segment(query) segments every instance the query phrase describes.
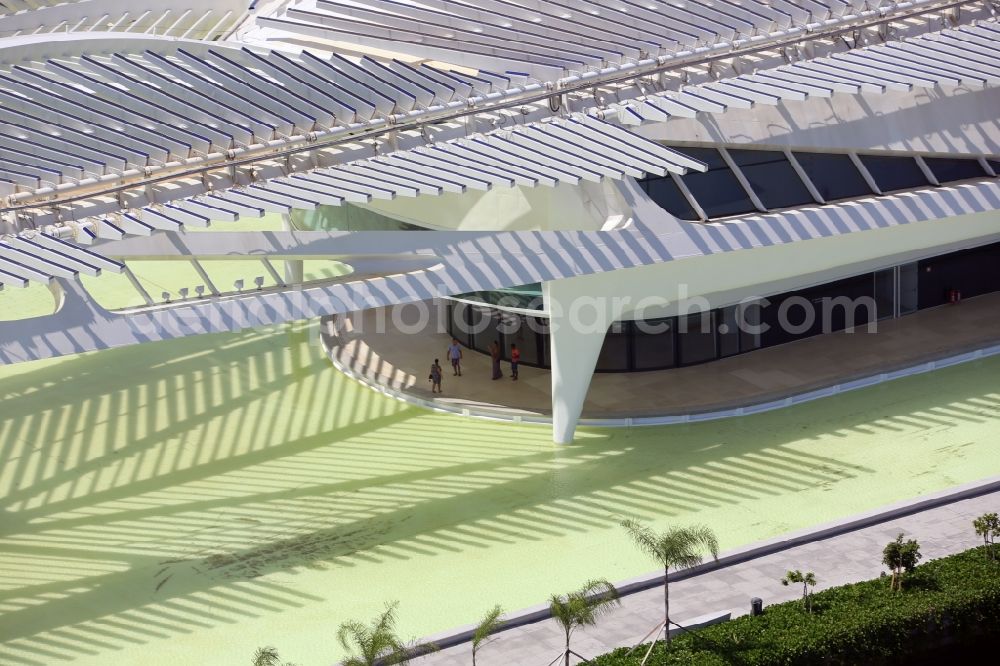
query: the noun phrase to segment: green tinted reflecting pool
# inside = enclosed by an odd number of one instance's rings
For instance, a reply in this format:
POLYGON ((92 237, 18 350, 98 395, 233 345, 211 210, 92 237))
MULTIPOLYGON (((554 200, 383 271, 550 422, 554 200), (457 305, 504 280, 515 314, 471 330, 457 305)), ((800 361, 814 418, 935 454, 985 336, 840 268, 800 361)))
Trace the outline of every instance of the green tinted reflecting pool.
POLYGON ((368 618, 391 599, 399 599, 403 630, 414 637, 469 622, 495 602, 516 610, 596 576, 620 579, 648 571, 651 565, 622 536, 616 520, 626 513, 662 523, 699 521, 714 527, 727 548, 877 507, 886 503, 1000 473, 997 451, 1000 358, 984 361, 763 415, 687 426, 626 430, 585 429, 574 446, 554 447, 547 428, 499 424, 430 413, 385 398, 338 374, 318 352, 309 327, 293 326, 270 331, 194 338, 0 369, 0 614, 0 663, 55 664, 72 659, 85 664, 244 664, 258 645, 272 644, 299 666, 330 665, 339 655, 335 627, 346 618, 368 618))

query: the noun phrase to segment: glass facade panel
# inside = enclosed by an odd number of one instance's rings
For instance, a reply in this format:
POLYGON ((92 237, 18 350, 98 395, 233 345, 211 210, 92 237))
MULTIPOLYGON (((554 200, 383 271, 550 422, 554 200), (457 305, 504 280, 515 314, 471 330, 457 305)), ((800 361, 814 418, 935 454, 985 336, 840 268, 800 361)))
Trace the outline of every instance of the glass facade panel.
POLYGON ((925 259, 918 262, 918 305, 920 309, 951 303, 953 295, 965 299, 1000 290, 1000 244, 989 245, 925 259))
POLYGON ((742 353, 760 348, 761 344, 761 332, 760 328, 762 323, 761 310, 761 305, 755 302, 740 304, 738 311, 739 317, 738 324, 740 331, 740 347, 742 353))
MULTIPOLYGON (((760 300, 684 316, 615 323, 608 332, 595 369, 604 372, 656 370, 699 363, 852 327, 862 332, 875 317, 883 319, 946 303, 957 290, 963 299, 1000 290, 1000 242, 938 256, 885 270, 860 274, 793 292, 770 295, 760 300)), ((551 359, 548 320, 478 306, 455 303, 450 305, 448 320, 451 333, 465 343, 460 327, 465 315, 470 321, 472 349, 487 353, 491 342, 500 341, 504 359, 509 358, 509 346, 512 341, 520 347, 524 364, 548 367, 551 359)))
POLYGON ((918 309, 918 264, 914 262, 899 267, 899 287, 900 313, 901 315, 913 313, 918 309))
POLYGON ((737 317, 737 307, 735 305, 718 310, 716 319, 717 327, 719 354, 722 357, 734 355, 740 353, 740 334, 737 317))
POLYGON ((616 322, 607 332, 604 343, 597 362, 596 368, 597 372, 624 371, 629 370, 629 342, 631 326, 629 322, 616 322))
POLYGON ((467 347, 471 346, 472 342, 472 338, 469 331, 469 327, 467 318, 469 305, 461 303, 451 303, 449 306, 450 313, 449 330, 452 336, 459 340, 461 344, 467 347))
POLYGON ((662 177, 651 177, 638 181, 639 185, 654 202, 662 208, 676 217, 685 220, 698 220, 699 217, 681 191, 672 176, 662 177))
POLYGON ((633 322, 633 339, 634 369, 639 370, 648 370, 669 368, 676 366, 675 351, 675 337, 676 321, 673 317, 633 322))
POLYGON ((712 312, 706 313, 697 313, 680 318, 678 324, 678 333, 679 365, 688 365, 702 362, 716 358, 716 343, 712 312))
POLYGON ((782 152, 774 151, 742 150, 730 149, 729 153, 738 166, 765 207, 769 209, 788 208, 814 202, 813 198, 791 164, 782 152))
POLYGON ((506 337, 508 346, 507 353, 509 357, 509 345, 512 343, 517 345, 521 354, 521 362, 530 365, 541 365, 545 362, 541 354, 541 348, 537 331, 538 327, 531 321, 537 319, 522 316, 518 316, 518 327, 506 337))
POLYGON ((456 295, 456 298, 477 301, 501 307, 540 310, 544 309, 544 303, 540 282, 514 287, 485 291, 468 292, 456 295))
POLYGON ((709 169, 706 173, 690 172, 681 178, 708 217, 715 218, 755 212, 756 208, 750 200, 747 194, 718 151, 714 149, 684 147, 680 149, 687 155, 706 163, 709 169))
POLYGON ((538 318, 531 318, 534 323, 535 329, 539 334, 539 338, 541 345, 539 352, 540 364, 548 367, 551 362, 551 337, 549 331, 549 323, 548 319, 538 318))
POLYGON ((497 323, 492 316, 494 311, 484 308, 470 306, 469 311, 471 324, 470 329, 472 340, 471 346, 478 351, 488 353, 490 343, 497 339, 496 326, 497 323))
POLYGON ((895 269, 888 269, 879 271, 874 274, 874 295, 877 314, 877 318, 880 320, 893 317, 895 309, 895 269))
POLYGON ((859 197, 872 194, 871 189, 850 158, 844 154, 829 154, 805 152, 795 152, 794 156, 822 197, 827 201, 859 197))
POLYGON ((861 155, 860 159, 874 179, 879 188, 884 192, 888 192, 905 189, 926 186, 928 182, 916 161, 912 158, 908 157, 861 155))
POLYGON ((925 162, 940 183, 951 182, 973 178, 978 178, 988 175, 977 160, 969 159, 931 158, 923 158, 925 162))

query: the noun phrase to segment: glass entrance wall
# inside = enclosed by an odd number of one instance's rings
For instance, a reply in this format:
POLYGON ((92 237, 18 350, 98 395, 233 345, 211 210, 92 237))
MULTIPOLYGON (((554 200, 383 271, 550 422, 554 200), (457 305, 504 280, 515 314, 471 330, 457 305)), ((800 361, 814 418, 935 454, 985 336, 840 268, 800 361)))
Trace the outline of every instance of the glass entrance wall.
POLYGON ((775 151, 728 149, 729 153, 764 206, 769 209, 789 208, 815 202, 813 197, 783 152, 775 151))
POLYGON ((860 155, 861 161, 874 179, 880 190, 884 192, 927 186, 929 182, 915 160, 910 157, 887 156, 877 155, 860 155))
POLYGON ((872 195, 871 189, 848 155, 832 153, 795 152, 794 156, 820 194, 826 202, 872 195))
POLYGON ((514 308, 528 310, 544 310, 544 303, 540 282, 513 287, 484 291, 469 292, 456 295, 454 298, 464 300, 481 302, 488 305, 494 305, 505 308, 514 308))
POLYGON ((895 304, 897 284, 896 280, 898 268, 892 268, 874 273, 874 296, 877 308, 877 315, 879 320, 890 318, 897 316, 896 303, 895 304))
MULTIPOLYGON (((597 365, 597 372, 628 372, 658 370, 697 364, 852 327, 862 330, 869 323, 949 302, 954 291, 964 298, 1000 290, 1000 242, 889 269, 863 274, 801 290, 772 295, 753 302, 675 317, 616 322, 608 332, 597 365)), ((486 353, 491 342, 500 341, 506 359, 512 342, 519 346, 525 366, 548 367, 550 342, 547 319, 455 302, 449 304, 449 332, 465 346, 486 353)))
POLYGON ((922 309, 950 303, 955 298, 968 298, 997 290, 1000 283, 1000 251, 989 251, 989 247, 995 249, 998 245, 976 248, 932 258, 917 262, 918 299, 918 307, 922 309))
MULTIPOLYGON (((709 220, 757 212, 749 193, 753 193, 767 212, 818 203, 784 151, 726 148, 733 167, 718 149, 671 145, 673 149, 706 163, 709 170, 705 173, 691 171, 684 175, 648 176, 637 180, 639 187, 659 206, 677 218, 691 221, 699 219, 698 206, 709 220), (749 192, 741 183, 737 173, 745 180, 749 192)), ((795 152, 790 154, 824 203, 876 194, 849 154, 844 153, 795 152)), ((859 155, 860 161, 883 194, 910 188, 932 186, 914 157, 889 155, 859 155)), ((940 184, 990 175, 977 158, 928 158, 922 160, 940 184)), ((1000 173, 1000 164, 991 163, 995 172, 1000 173)))
POLYGON ((899 279, 899 315, 911 314, 919 309, 918 295, 919 283, 919 268, 917 262, 913 262, 898 267, 899 279))
POLYGON ((708 165, 708 171, 703 173, 692 171, 680 178, 709 218, 723 217, 754 212, 757 210, 747 193, 718 150, 711 148, 693 148, 685 147, 680 149, 683 153, 708 165))

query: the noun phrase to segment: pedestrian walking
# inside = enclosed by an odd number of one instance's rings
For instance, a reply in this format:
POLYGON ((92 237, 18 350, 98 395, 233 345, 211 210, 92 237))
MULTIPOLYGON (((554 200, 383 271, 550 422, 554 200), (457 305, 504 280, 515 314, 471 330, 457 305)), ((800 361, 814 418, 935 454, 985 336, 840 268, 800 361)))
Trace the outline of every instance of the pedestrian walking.
POLYGON ((501 347, 498 340, 490 344, 489 351, 492 361, 492 380, 502 379, 501 358, 501 347))
POLYGON ((461 362, 463 355, 461 347, 457 339, 453 337, 451 344, 447 349, 446 357, 450 360, 453 370, 453 376, 461 376, 461 362))
POLYGON ((443 393, 441 386, 443 371, 438 359, 435 359, 433 364, 430 369, 429 380, 432 384, 432 393, 443 393))
POLYGON ((511 344, 510 360, 511 370, 511 377, 515 382, 518 378, 518 368, 520 360, 520 352, 516 345, 517 344, 511 344))

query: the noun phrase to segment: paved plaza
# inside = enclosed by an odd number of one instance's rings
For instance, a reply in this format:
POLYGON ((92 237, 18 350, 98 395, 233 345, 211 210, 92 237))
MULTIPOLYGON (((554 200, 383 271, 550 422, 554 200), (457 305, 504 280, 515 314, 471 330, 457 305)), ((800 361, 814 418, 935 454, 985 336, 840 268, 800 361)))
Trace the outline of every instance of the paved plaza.
MULTIPOLYGON (((799 586, 782 586, 779 581, 787 570, 815 571, 818 581, 816 590, 877 577, 884 568, 880 561, 883 546, 901 532, 919 541, 924 561, 956 553, 981 544, 971 526, 972 520, 984 513, 1000 511, 1000 491, 973 497, 829 538, 822 539, 674 582, 670 585, 672 618, 683 625, 686 621, 715 613, 731 611, 734 617, 749 613, 750 598, 760 597, 766 605, 801 598, 799 586)), ((623 596, 621 606, 593 627, 585 627, 574 634, 573 649, 588 658, 640 642, 663 615, 662 586, 623 596)), ((477 656, 477 662, 486 666, 544 666, 563 650, 564 637, 561 627, 551 619, 502 631, 477 656)), ((470 645, 462 643, 414 661, 418 666, 468 666, 470 645)))

